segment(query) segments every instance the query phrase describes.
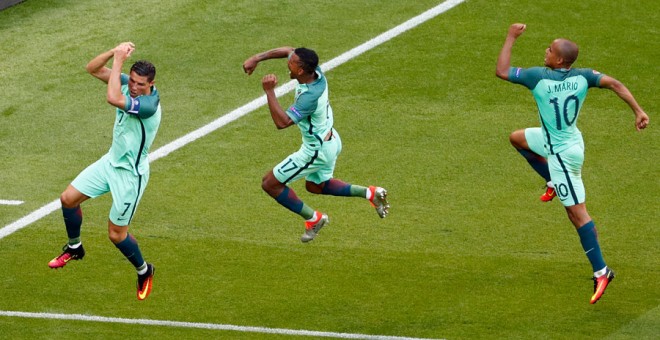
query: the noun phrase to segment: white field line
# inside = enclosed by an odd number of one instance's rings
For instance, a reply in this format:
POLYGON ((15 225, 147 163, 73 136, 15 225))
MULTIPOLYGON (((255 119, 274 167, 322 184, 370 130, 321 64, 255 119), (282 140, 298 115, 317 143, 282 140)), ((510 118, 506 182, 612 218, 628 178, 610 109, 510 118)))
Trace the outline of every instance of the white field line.
MULTIPOLYGON (((328 71, 352 59, 433 18, 449 10, 466 0, 448 0, 413 18, 342 54, 321 65, 323 71, 328 71)), ((184 146, 259 108, 268 103, 264 95, 224 115, 212 122, 173 141, 152 152, 149 156, 149 161, 155 161, 184 146)), ((14 222, 0 229, 0 239, 5 237, 35 222, 60 208, 60 200, 56 199, 14 222)), ((295 81, 292 80, 276 89, 276 95, 279 97, 289 92, 295 88, 295 81)))
POLYGON ((195 328, 199 329, 244 332, 268 334, 277 334, 303 336, 336 338, 345 339, 369 339, 392 340, 428 340, 423 338, 415 338, 394 336, 374 335, 347 333, 328 332, 275 328, 239 326, 224 324, 185 322, 161 320, 139 319, 119 318, 77 314, 34 313, 10 311, 0 311, 0 316, 28 318, 44 319, 68 320, 126 324, 188 328, 195 328))
POLYGON ((20 205, 24 203, 23 201, 17 200, 0 200, 0 205, 20 205))

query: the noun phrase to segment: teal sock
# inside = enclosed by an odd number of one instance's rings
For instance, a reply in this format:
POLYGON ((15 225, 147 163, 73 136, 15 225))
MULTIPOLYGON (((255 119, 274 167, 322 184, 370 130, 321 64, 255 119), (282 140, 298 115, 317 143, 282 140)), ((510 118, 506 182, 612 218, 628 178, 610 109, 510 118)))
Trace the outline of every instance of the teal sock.
POLYGON ((137 243, 136 239, 128 233, 126 239, 116 244, 115 245, 130 262, 134 265, 136 269, 139 268, 145 264, 143 257, 137 243))
POLYGON ((594 222, 591 221, 577 229, 578 234, 583 248, 592 266, 594 272, 598 271, 606 267, 599 244, 598 240, 597 233, 594 222))
POLYGON ((341 196, 362 197, 366 197, 367 188, 362 186, 349 184, 337 179, 331 179, 325 182, 322 190, 322 194, 326 195, 341 196))

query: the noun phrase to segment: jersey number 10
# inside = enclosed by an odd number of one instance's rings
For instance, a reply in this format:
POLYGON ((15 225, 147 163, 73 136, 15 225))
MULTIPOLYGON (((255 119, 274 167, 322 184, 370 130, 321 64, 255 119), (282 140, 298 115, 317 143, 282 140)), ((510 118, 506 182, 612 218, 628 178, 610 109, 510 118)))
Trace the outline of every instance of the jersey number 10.
MULTIPOLYGON (((566 98, 563 105, 563 119, 567 127, 573 124, 577 118, 579 111, 580 102, 578 96, 572 95, 566 98), (569 116, 569 104, 572 100, 575 102, 573 115, 572 120, 569 116)), ((550 102, 554 108, 556 119, 557 126, 557 130, 562 130, 562 116, 560 112, 559 104, 559 100, 556 96, 550 100, 550 102)))

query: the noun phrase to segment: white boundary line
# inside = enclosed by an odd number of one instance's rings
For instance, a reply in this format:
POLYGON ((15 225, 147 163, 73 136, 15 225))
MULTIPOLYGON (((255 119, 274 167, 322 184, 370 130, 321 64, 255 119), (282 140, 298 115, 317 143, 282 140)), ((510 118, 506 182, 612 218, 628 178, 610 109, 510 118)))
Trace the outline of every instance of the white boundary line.
POLYGON ((0 200, 0 205, 20 205, 24 203, 23 201, 17 200, 0 200))
MULTIPOLYGON (((321 65, 323 71, 328 71, 352 59, 433 18, 449 10, 466 0, 447 0, 419 15, 342 54, 321 65)), ((264 95, 224 115, 210 123, 171 142, 150 153, 149 158, 151 162, 166 156, 170 153, 230 123, 267 104, 266 96, 264 95)), ((59 198, 0 229, 0 239, 5 237, 43 218, 61 207, 59 198)), ((295 81, 292 80, 276 89, 276 95, 279 97, 289 92, 295 88, 295 81)))
POLYGON ((274 328, 243 326, 239 326, 224 324, 185 322, 161 320, 137 319, 107 317, 77 314, 36 313, 9 311, 0 311, 0 316, 43 319, 69 320, 127 324, 174 327, 190 328, 244 332, 270 334, 278 334, 304 336, 337 338, 344 339, 370 339, 393 340, 431 340, 427 338, 418 338, 391 336, 328 332, 274 328))

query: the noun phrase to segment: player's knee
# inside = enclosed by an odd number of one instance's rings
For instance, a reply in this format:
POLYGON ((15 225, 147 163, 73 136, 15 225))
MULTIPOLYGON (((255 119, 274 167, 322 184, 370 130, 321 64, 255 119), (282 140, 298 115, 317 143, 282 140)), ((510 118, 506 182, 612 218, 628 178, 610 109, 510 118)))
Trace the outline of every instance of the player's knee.
POLYGON ((269 194, 271 197, 276 198, 284 189, 285 185, 279 182, 272 174, 273 173, 268 173, 263 177, 261 187, 262 185, 262 190, 269 194))
POLYGON ((76 202, 74 197, 68 193, 69 192, 65 190, 60 196, 60 201, 62 206, 66 208, 73 208, 76 206, 76 202))
POLYGON ((567 212, 569 220, 573 223, 576 228, 578 228, 591 221, 591 218, 587 211, 584 203, 580 203, 572 206, 566 207, 567 212))
POLYGON ((268 176, 264 176, 262 179, 261 186, 262 190, 266 191, 264 192, 269 192, 271 186, 269 185, 268 176))
POLYGON ((525 139, 524 130, 516 130, 510 134, 509 139, 510 143, 517 149, 523 149, 524 147, 524 143, 525 139))
POLYGON ((128 235, 127 234, 127 227, 110 227, 108 230, 108 237, 110 241, 114 244, 117 244, 125 240, 128 235))

